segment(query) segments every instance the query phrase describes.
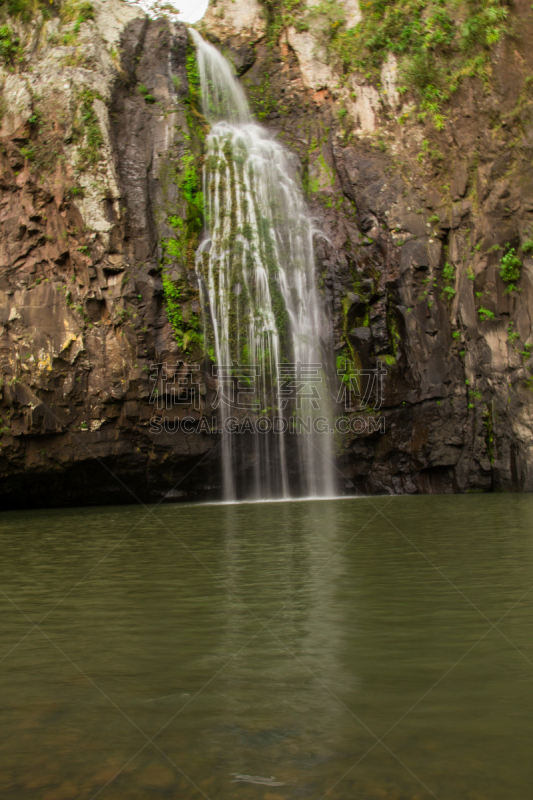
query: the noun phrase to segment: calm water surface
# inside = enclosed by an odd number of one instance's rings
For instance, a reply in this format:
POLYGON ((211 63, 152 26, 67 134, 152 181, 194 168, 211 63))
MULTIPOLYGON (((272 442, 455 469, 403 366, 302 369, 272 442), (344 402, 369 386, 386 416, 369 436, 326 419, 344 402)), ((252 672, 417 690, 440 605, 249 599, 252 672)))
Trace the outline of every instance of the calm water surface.
POLYGON ((287 800, 294 798, 344 800, 530 800, 533 775, 533 496, 479 495, 456 497, 379 498, 222 506, 166 506, 147 510, 137 507, 5 513, 0 517, 0 677, 1 685, 0 796, 9 800, 136 799, 287 800))

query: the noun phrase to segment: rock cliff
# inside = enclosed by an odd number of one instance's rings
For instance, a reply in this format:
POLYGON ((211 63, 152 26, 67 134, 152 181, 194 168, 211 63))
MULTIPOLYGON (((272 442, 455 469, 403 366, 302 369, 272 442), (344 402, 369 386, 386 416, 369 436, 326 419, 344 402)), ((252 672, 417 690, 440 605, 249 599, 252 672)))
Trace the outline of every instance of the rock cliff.
MULTIPOLYGON (((167 315, 161 271, 161 243, 168 231, 166 207, 178 215, 183 202, 178 193, 186 118, 184 101, 189 95, 186 70, 187 32, 183 25, 173 32, 165 20, 154 22, 119 0, 102 0, 92 3, 66 3, 51 13, 8 20, 16 56, 6 59, 0 73, 2 90, 0 279, 1 437, 0 461, 2 502, 7 506, 160 500, 214 443, 202 436, 150 436, 149 421, 154 412, 150 366, 157 363, 180 364, 178 339, 167 315)), ((199 311, 183 292, 181 316, 189 318, 199 311)), ((196 484, 205 484, 205 470, 196 474, 196 484)), ((183 335, 187 335, 187 323, 182 320, 183 335)))
MULTIPOLYGON (((333 4, 341 15, 331 19, 331 4, 295 3, 292 17, 268 0, 217 0, 198 27, 233 62, 259 119, 295 153, 316 226, 317 279, 329 325, 323 344, 327 357, 370 368, 380 359, 388 369, 383 406, 384 430, 342 436, 337 461, 347 490, 396 493, 532 489, 533 383, 531 369, 533 289, 533 50, 533 14, 527 2, 516 2, 491 46, 483 51, 483 69, 470 66, 436 105, 429 105, 427 89, 411 90, 404 59, 385 50, 366 73, 339 59, 333 45, 364 19, 356 0, 333 4)), ((217 436, 153 433, 149 420, 164 401, 163 385, 151 380, 150 365, 167 363, 178 378, 192 373, 190 416, 211 415, 214 392, 204 361, 193 256, 202 226, 200 171, 205 123, 198 111, 194 55, 184 25, 151 20, 121 0, 71 1, 6 18, 0 31, 1 142, 0 215, 1 502, 6 507, 188 498, 216 495, 220 484, 217 436)))

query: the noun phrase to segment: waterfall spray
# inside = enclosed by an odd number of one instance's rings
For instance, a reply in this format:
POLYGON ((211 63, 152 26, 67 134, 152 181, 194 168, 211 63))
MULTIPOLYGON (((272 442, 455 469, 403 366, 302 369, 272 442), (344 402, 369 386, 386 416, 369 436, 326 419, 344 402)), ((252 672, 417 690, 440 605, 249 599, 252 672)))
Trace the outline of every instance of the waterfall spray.
POLYGON ((332 496, 335 486, 332 463, 332 443, 328 423, 324 432, 318 433, 314 424, 308 433, 297 434, 298 451, 289 468, 288 417, 297 413, 303 418, 329 420, 326 379, 321 368, 320 334, 321 322, 315 280, 312 225, 296 173, 294 158, 266 129, 254 122, 244 93, 225 58, 195 30, 190 29, 196 48, 201 87, 203 113, 212 127, 207 137, 203 182, 207 233, 197 251, 196 266, 204 314, 207 341, 211 341, 219 373, 219 398, 223 380, 230 380, 239 398, 238 411, 221 401, 217 410, 222 423, 222 457, 224 498, 231 501, 239 496, 236 483, 237 457, 235 437, 224 431, 228 419, 246 409, 248 413, 268 415, 275 431, 272 435, 252 434, 246 467, 251 496, 258 499, 294 496, 332 496), (307 376, 312 386, 295 400, 291 388, 307 376))

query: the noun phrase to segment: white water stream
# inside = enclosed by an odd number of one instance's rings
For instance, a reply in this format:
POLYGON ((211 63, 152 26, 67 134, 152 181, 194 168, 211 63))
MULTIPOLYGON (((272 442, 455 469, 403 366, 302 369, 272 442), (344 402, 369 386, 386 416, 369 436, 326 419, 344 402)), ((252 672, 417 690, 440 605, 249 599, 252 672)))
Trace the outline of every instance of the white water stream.
MULTIPOLYGON (((233 404, 221 402, 217 412, 223 427, 230 417, 267 417, 278 430, 286 426, 291 415, 307 420, 328 419, 328 424, 321 423, 327 432, 250 434, 246 441, 245 470, 247 490, 244 499, 261 499, 296 496, 333 496, 335 488, 328 394, 320 347, 321 319, 315 282, 312 224, 297 176, 293 157, 266 129, 254 122, 244 93, 227 60, 194 29, 189 29, 196 46, 201 86, 203 112, 211 127, 207 137, 203 180, 206 233, 195 258, 204 312, 206 336, 216 363, 230 377, 219 382, 219 389, 233 404), (288 437, 296 437, 297 447, 292 447, 288 437)), ((224 500, 241 498, 235 475, 243 473, 243 445, 238 434, 222 433, 224 500)))

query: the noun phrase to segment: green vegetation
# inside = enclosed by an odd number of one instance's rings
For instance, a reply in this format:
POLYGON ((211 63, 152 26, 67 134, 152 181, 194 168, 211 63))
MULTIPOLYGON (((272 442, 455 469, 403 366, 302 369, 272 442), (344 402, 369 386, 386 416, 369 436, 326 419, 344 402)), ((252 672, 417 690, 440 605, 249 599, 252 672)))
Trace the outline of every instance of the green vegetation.
MULTIPOLYGON (((94 8, 92 3, 87 0, 0 0, 0 21, 4 23, 0 27, 0 60, 9 65, 21 60, 23 55, 23 48, 18 36, 14 34, 6 19, 10 17, 22 22, 27 23, 39 17, 47 19, 53 16, 59 16, 61 24, 71 26, 66 33, 53 35, 48 39, 51 43, 69 46, 76 44, 78 34, 83 23, 94 18, 94 8)), ((62 63, 68 66, 78 66, 83 63, 84 57, 82 53, 66 55, 62 63)))
POLYGON ((185 207, 185 213, 181 216, 175 212, 168 215, 167 222, 175 232, 174 237, 168 237, 162 242, 164 254, 163 265, 169 265, 176 259, 190 268, 194 268, 194 257, 199 235, 203 228, 204 202, 201 171, 197 168, 203 161, 202 146, 205 138, 206 122, 199 110, 201 99, 200 81, 194 45, 189 39, 186 56, 186 67, 189 90, 185 111, 188 133, 183 133, 183 154, 173 161, 166 178, 171 180, 177 187, 179 200, 185 207))
POLYGON ((400 332, 397 318, 394 312, 394 306, 392 298, 389 295, 389 301, 387 305, 386 318, 387 327, 389 338, 394 356, 394 362, 390 361, 387 361, 387 356, 385 356, 385 360, 388 365, 396 364, 396 358, 402 339, 400 332))
POLYGON ((453 299, 456 293, 455 288, 455 269, 453 265, 448 262, 446 262, 443 268, 442 272, 444 284, 442 295, 446 297, 449 300, 453 299))
POLYGON ((495 315, 493 312, 489 310, 484 308, 480 308, 478 311, 481 321, 484 321, 491 320, 495 319, 495 315))
POLYGON ((80 197, 80 198, 84 196, 84 189, 78 186, 74 186, 67 190, 67 195, 69 199, 75 199, 76 197, 80 197))
POLYGON ((179 281, 172 280, 168 273, 164 272, 162 278, 167 318, 173 329, 179 347, 185 351, 187 351, 193 343, 203 343, 203 336, 200 330, 200 322, 196 314, 189 314, 187 320, 185 320, 182 304, 183 302, 183 291, 179 281))
POLYGON ((180 300, 181 298, 181 291, 179 287, 165 272, 162 277, 166 308, 167 317, 175 332, 181 332, 182 313, 180 300))
POLYGON ((38 13, 43 13, 46 17, 51 16, 53 8, 52 3, 48 0, 1 0, 0 5, 0 16, 4 17, 6 14, 20 19, 24 22, 27 22, 34 18, 38 13))
POLYGON ((297 0, 261 0, 266 13, 269 42, 276 42, 283 28, 290 24, 304 31, 312 24, 328 54, 330 62, 345 76, 355 71, 362 73, 370 80, 379 81, 381 67, 391 53, 398 57, 403 85, 399 91, 412 91, 423 113, 429 113, 438 129, 443 127, 442 107, 466 76, 477 76, 487 80, 490 49, 507 32, 506 22, 509 11, 504 0, 367 0, 361 4, 362 20, 354 27, 348 28, 343 5, 336 0, 321 0, 305 14, 304 3, 297 0))
POLYGON ((520 334, 516 331, 513 330, 513 324, 514 323, 510 322, 507 329, 508 335, 508 341, 512 343, 517 340, 520 339, 520 334))
POLYGON ((94 100, 99 98, 98 94, 86 88, 79 96, 79 100, 80 104, 77 117, 73 129, 73 140, 82 142, 79 152, 78 168, 83 171, 89 168, 94 168, 100 161, 102 156, 101 152, 101 148, 103 144, 103 136, 100 127, 97 115, 94 109, 94 100))
POLYGON ((492 412, 492 406, 487 404, 485 408, 483 424, 485 428, 485 438, 487 453, 491 464, 494 464, 495 448, 492 412))
POLYGON ((530 255, 533 254, 533 239, 530 238, 524 242, 522 246, 523 253, 526 255, 530 255))
MULTIPOLYGON (((197 297, 197 291, 191 287, 185 275, 187 270, 194 270, 198 238, 203 228, 204 202, 202 182, 203 145, 207 124, 200 111, 201 95, 195 48, 189 40, 186 56, 186 63, 189 92, 183 102, 187 126, 176 139, 175 147, 161 165, 160 176, 164 200, 161 210, 166 232, 161 241, 163 254, 161 259, 163 288, 167 317, 172 327, 179 347, 185 352, 190 352, 194 344, 203 345, 203 336, 198 315, 192 312, 190 300, 197 297)), ((140 85, 139 90, 147 102, 152 102, 144 86, 140 85)))
POLYGON ((189 93, 188 102, 189 106, 194 109, 199 109, 201 105, 201 85, 196 56, 196 52, 194 44, 189 37, 188 41, 186 55, 186 69, 189 93))
POLYGON ((370 77, 377 77, 382 64, 391 52, 399 58, 401 74, 405 85, 402 90, 411 89, 422 109, 432 114, 437 127, 442 127, 441 107, 456 89, 462 78, 468 75, 478 75, 485 79, 490 47, 503 36, 508 9, 501 0, 463 0, 459 3, 448 0, 370 0, 362 5, 363 19, 355 28, 347 29, 345 22, 339 15, 339 4, 334 0, 323 0, 316 8, 315 14, 324 20, 323 34, 329 49, 343 69, 344 73, 356 70, 370 77))
POLYGON ((85 0, 63 0, 60 11, 61 20, 64 25, 73 22, 75 23, 72 29, 61 38, 60 43, 67 46, 75 44, 82 24, 87 21, 94 19, 94 9, 92 3, 85 0))
POLYGON ((32 95, 33 112, 28 119, 30 130, 25 132, 25 139, 18 145, 20 153, 27 161, 31 162, 35 171, 42 175, 55 171, 58 165, 64 162, 63 134, 57 129, 55 113, 51 113, 48 107, 48 115, 43 113, 39 107, 40 99, 39 95, 32 95))
POLYGON ((138 88, 139 93, 143 96, 146 103, 149 104, 155 104, 156 99, 149 91, 145 85, 141 83, 138 88))
POLYGON ((197 168, 197 157, 191 150, 187 150, 175 165, 172 176, 177 186, 180 199, 186 203, 186 214, 184 219, 176 214, 169 215, 167 221, 175 232, 175 236, 164 239, 162 245, 165 256, 164 263, 169 264, 175 259, 188 264, 190 268, 194 268, 194 254, 198 240, 198 236, 203 228, 203 208, 204 202, 201 175, 197 168))
POLYGON ((504 282, 508 284, 508 288, 507 291, 510 292, 516 289, 516 283, 519 281, 521 272, 522 262, 516 254, 516 250, 508 246, 508 248, 500 263, 500 276, 504 282))
POLYGON ((35 147, 29 143, 28 145, 23 145, 19 147, 19 151, 24 158, 29 161, 35 161, 35 147))
POLYGON ((246 87, 248 96, 253 110, 260 121, 264 121, 272 112, 278 109, 283 113, 283 107, 280 107, 280 98, 273 92, 270 81, 270 58, 266 61, 264 70, 261 75, 261 82, 257 84, 253 83, 248 83, 246 87))
POLYGON ((11 64, 19 57, 20 51, 20 43, 18 38, 9 25, 5 24, 0 27, 0 60, 7 64, 11 64))
POLYGON ((520 353, 523 358, 525 359, 529 359, 532 355, 531 350, 533 346, 533 344, 527 342, 524 346, 524 350, 520 353))
POLYGON ((49 18, 58 12, 63 23, 75 21, 74 30, 77 35, 82 23, 94 18, 94 8, 92 3, 87 0, 0 0, 0 18, 5 18, 6 15, 19 19, 23 22, 29 22, 41 13, 45 18, 49 18))
POLYGON ((82 24, 87 21, 94 19, 94 8, 91 2, 83 1, 79 2, 73 1, 63 4, 61 17, 65 20, 75 18, 74 33, 77 35, 82 24))
POLYGON ((268 43, 271 47, 276 44, 282 31, 286 25, 293 24, 299 31, 308 30, 309 26, 305 20, 302 13, 302 4, 301 0, 260 0, 265 10, 268 43))

